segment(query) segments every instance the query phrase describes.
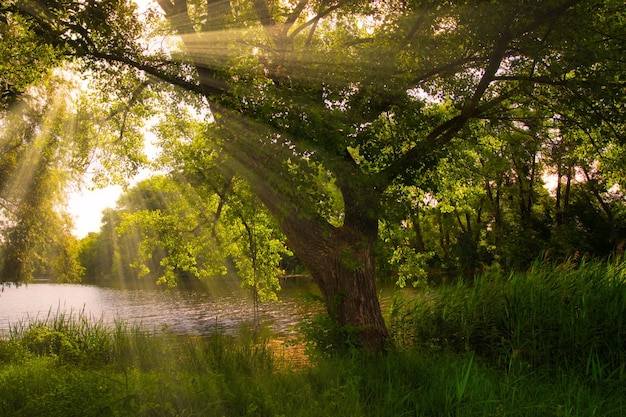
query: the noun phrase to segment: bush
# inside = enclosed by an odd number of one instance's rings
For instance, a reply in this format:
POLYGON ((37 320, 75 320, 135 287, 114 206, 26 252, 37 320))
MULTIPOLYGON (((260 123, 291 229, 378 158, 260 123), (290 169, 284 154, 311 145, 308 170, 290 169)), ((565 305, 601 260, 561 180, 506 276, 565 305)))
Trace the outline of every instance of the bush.
POLYGON ((314 357, 327 357, 344 356, 360 349, 361 343, 358 335, 359 329, 351 326, 339 326, 333 318, 328 313, 319 313, 313 317, 311 321, 298 325, 298 329, 304 343, 307 355, 314 357))
POLYGON ((13 343, 19 343, 23 349, 35 355, 46 356, 53 356, 63 363, 101 364, 110 361, 112 353, 112 342, 109 331, 101 320, 93 320, 82 312, 75 316, 71 312, 67 314, 62 312, 55 315, 49 314, 46 319, 33 321, 27 324, 21 323, 12 327, 10 338, 13 343))

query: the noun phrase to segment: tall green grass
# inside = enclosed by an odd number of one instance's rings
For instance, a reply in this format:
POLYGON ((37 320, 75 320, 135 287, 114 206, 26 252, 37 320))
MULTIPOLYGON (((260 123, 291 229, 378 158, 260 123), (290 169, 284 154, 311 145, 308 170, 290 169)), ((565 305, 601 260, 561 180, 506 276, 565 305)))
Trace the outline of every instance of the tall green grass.
POLYGON ((620 257, 609 261, 590 261, 570 262, 561 265, 535 264, 528 273, 513 273, 509 276, 489 274, 479 277, 469 286, 462 284, 441 288, 416 303, 397 300, 391 311, 391 323, 400 344, 457 352, 471 351, 495 365, 504 367, 516 364, 536 368, 571 370, 584 373, 595 382, 610 379, 624 380, 626 357, 626 259, 620 257))
POLYGON ((110 330, 101 319, 97 320, 82 311, 76 312, 72 311, 66 312, 58 309, 55 314, 51 309, 45 318, 18 322, 11 325, 7 336, 10 341, 18 341, 22 349, 28 353, 41 356, 45 355, 53 357, 58 361, 64 363, 81 363, 85 364, 92 363, 98 365, 112 361, 112 339, 110 330))
POLYGON ((58 315, 21 324, 0 340, 0 416, 303 416, 619 416, 626 415, 626 386, 618 362, 623 358, 615 346, 621 341, 619 312, 622 305, 617 295, 623 288, 623 264, 592 264, 547 270, 538 267, 527 277, 515 275, 503 280, 492 276, 479 279, 474 287, 459 286, 436 291, 420 304, 397 302, 391 312, 393 333, 398 347, 379 357, 352 350, 342 355, 316 355, 306 365, 292 363, 274 349, 268 333, 242 329, 236 336, 218 332, 206 337, 176 335, 118 321, 111 326, 82 315, 58 315), (576 313, 588 329, 562 329, 562 336, 549 333, 557 327, 573 326, 568 310, 576 313), (576 340, 577 347, 552 356, 549 351, 553 346, 569 346, 568 340, 576 340), (592 342, 590 336, 603 335, 603 340, 592 342))
POLYGON ((146 329, 142 326, 117 321, 111 326, 80 313, 50 315, 44 319, 18 323, 0 341, 0 416, 90 416, 243 415, 255 407, 253 403, 254 390, 249 381, 253 379, 264 380, 274 369, 274 354, 269 348, 267 335, 243 329, 236 338, 217 331, 209 337, 183 336, 146 329))
POLYGON ((506 372, 490 368, 470 354, 443 355, 426 352, 411 354, 395 351, 381 357, 362 355, 319 358, 309 367, 276 366, 279 360, 263 342, 248 335, 233 338, 222 333, 206 338, 155 335, 130 344, 139 347, 136 353, 131 347, 125 361, 118 364, 116 359, 100 366, 62 363, 52 354, 31 354, 0 363, 0 416, 82 416, 333 416, 535 416, 620 416, 626 412, 624 391, 589 386, 579 379, 562 377, 546 378, 520 372, 506 372))

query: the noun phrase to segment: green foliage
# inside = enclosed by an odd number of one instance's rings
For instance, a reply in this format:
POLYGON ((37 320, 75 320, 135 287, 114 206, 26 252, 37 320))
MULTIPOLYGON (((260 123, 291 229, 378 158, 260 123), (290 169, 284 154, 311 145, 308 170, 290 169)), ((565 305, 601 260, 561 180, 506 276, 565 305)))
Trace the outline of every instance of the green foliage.
POLYGON ((59 61, 61 51, 46 42, 24 16, 4 11, 4 6, 0 6, 0 13, 2 17, 0 21, 0 64, 0 113, 16 104, 27 89, 33 84, 39 81, 44 77, 48 70, 55 66, 59 61))
POLYGON ((59 240, 58 251, 53 258, 55 261, 52 266, 52 276, 57 283, 61 283, 65 282, 70 283, 81 282, 85 273, 85 268, 81 265, 79 257, 80 245, 79 241, 74 236, 65 234, 61 230, 59 233, 59 240))
MULTIPOLYGON (((282 259, 293 254, 285 245, 285 237, 279 230, 274 220, 260 203, 247 184, 235 180, 232 192, 228 199, 228 204, 224 213, 225 234, 230 236, 230 241, 227 245, 229 256, 233 259, 238 275, 242 280, 242 285, 251 290, 256 299, 263 301, 276 299, 276 291, 280 289, 279 277, 285 273, 281 266, 282 259)), ((223 243, 227 240, 222 238, 223 243)))
POLYGON ((101 320, 95 320, 81 311, 77 314, 71 313, 59 313, 53 314, 49 313, 46 319, 29 322, 21 322, 13 325, 10 332, 10 339, 19 344, 23 351, 34 355, 51 357, 63 364, 76 364, 88 366, 107 364, 111 359, 112 341, 110 332, 101 320))
POLYGON ((396 267, 388 271, 398 276, 402 253, 419 255, 434 254, 425 266, 421 258, 407 263, 408 268, 425 268, 435 273, 440 269, 470 277, 475 273, 496 263, 505 269, 523 271, 544 252, 549 252, 551 261, 563 261, 577 253, 606 258, 626 237, 624 223, 624 200, 618 179, 610 172, 617 167, 612 144, 599 153, 592 143, 599 140, 569 126, 566 134, 559 134, 556 129, 563 128, 561 120, 545 117, 537 112, 520 116, 526 127, 509 132, 505 126, 482 122, 469 124, 464 141, 452 141, 447 147, 448 157, 441 158, 430 174, 422 175, 416 185, 396 184, 386 191, 384 221, 378 234, 383 246, 381 264, 385 266, 391 260, 396 267), (541 125, 528 121, 528 117, 542 120, 541 125))
POLYGON ((345 357, 359 350, 361 343, 358 337, 358 329, 352 326, 338 325, 336 320, 329 314, 323 313, 314 316, 310 322, 302 323, 297 326, 305 345, 307 354, 312 357, 319 357, 323 358, 334 357, 345 357))
POLYGON ((3 237, 2 250, 4 258, 2 280, 27 281, 36 276, 50 277, 59 281, 76 281, 81 279, 82 271, 76 260, 77 252, 75 239, 70 235, 72 221, 65 211, 65 202, 68 190, 81 182, 83 174, 90 168, 92 174, 97 175, 94 171, 106 168, 113 177, 124 177, 135 171, 142 160, 143 137, 140 141, 136 131, 139 121, 131 116, 125 117, 126 141, 120 141, 121 136, 106 120, 106 108, 100 108, 96 100, 80 90, 81 79, 70 65, 61 69, 46 71, 40 75, 38 82, 21 95, 21 103, 2 115, 0 127, 0 197, 3 222, 0 232, 3 237), (134 141, 130 139, 133 128, 135 132, 134 141), (127 156, 120 160, 120 152, 127 156))
MULTIPOLYGON (((62 130, 67 117, 67 105, 60 103, 47 105, 42 108, 35 106, 8 117, 10 126, 4 126, 0 131, 0 140, 5 151, 0 158, 2 164, 8 172, 0 180, 2 187, 0 198, 2 202, 2 215, 5 221, 0 230, 3 240, 1 247, 2 255, 2 281, 27 281, 32 279, 34 273, 45 273, 51 270, 59 251, 68 250, 65 230, 67 220, 57 211, 56 206, 63 197, 63 186, 72 174, 64 169, 63 160, 68 153, 63 148, 67 139, 62 130)), ((40 93, 44 95, 52 95, 64 90, 62 83, 58 86, 59 81, 51 77, 48 81, 50 85, 42 87, 40 93)))
POLYGON ((123 242, 127 243, 130 255, 123 260, 137 269, 139 278, 149 275, 153 279, 170 287, 176 286, 180 277, 186 274, 194 278, 201 279, 226 273, 223 263, 224 255, 211 237, 202 210, 213 210, 217 203, 215 198, 210 195, 201 207, 191 206, 190 194, 193 190, 166 177, 154 177, 139 184, 122 196, 119 203, 120 211, 120 223, 115 230, 123 242))
POLYGON ((339 357, 318 357, 313 363, 296 365, 283 358, 266 337, 243 330, 239 335, 231 336, 219 332, 206 337, 159 334, 119 322, 104 332, 107 336, 108 355, 92 357, 92 361, 63 362, 51 347, 59 340, 68 342, 76 339, 76 329, 85 335, 103 333, 96 321, 88 325, 72 324, 65 318, 63 327, 48 321, 49 329, 44 331, 41 323, 24 323, 23 329, 35 329, 40 338, 15 333, 0 341, 0 413, 4 416, 160 416, 183 415, 262 416, 387 416, 391 415, 452 416, 506 415, 511 416, 546 415, 581 416, 593 415, 620 416, 625 410, 623 382, 605 380, 590 386, 582 374, 558 372, 540 373, 519 368, 503 370, 491 367, 473 355, 436 354, 426 351, 419 352, 391 351, 387 355, 375 356, 355 352, 339 357), (24 346, 41 346, 40 341, 47 341, 40 353, 28 353, 24 346))
POLYGON ((397 246, 394 250, 389 260, 390 265, 397 265, 397 277, 396 285, 403 289, 409 282, 414 288, 425 283, 427 277, 426 266, 427 261, 433 257, 433 253, 418 253, 413 247, 407 246, 397 246))
POLYGON ((602 380, 622 380, 625 360, 624 352, 626 305, 626 263, 619 257, 606 262, 575 260, 559 265, 544 265, 537 263, 529 273, 513 273, 508 277, 493 273, 476 278, 470 287, 462 283, 436 290, 433 295, 415 303, 396 304, 392 312, 392 326, 401 329, 401 343, 414 343, 436 349, 458 352, 470 350, 500 367, 527 366, 538 369, 560 369, 584 374, 595 382, 602 380))
MULTIPOLYGON (((248 288, 262 301, 276 298, 275 291, 280 289, 278 278, 284 273, 281 267, 283 257, 293 255, 285 246, 283 236, 279 233, 274 221, 258 202, 246 184, 239 179, 229 179, 221 186, 221 190, 206 184, 197 184, 163 175, 153 177, 138 184, 123 194, 118 203, 118 208, 107 213, 100 234, 89 236, 83 240, 80 257, 88 268, 86 272, 87 279, 93 282, 120 280, 131 284, 135 278, 144 278, 168 287, 190 284, 234 271, 241 278, 243 286, 248 288)), ((215 181, 223 180, 216 174, 215 181)))

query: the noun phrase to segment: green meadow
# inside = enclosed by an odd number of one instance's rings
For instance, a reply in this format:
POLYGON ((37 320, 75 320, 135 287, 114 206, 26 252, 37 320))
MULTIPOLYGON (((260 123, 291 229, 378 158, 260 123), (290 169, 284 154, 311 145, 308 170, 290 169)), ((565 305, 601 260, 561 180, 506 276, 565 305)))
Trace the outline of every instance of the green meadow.
POLYGON ((557 265, 536 264, 529 272, 507 275, 487 273, 470 283, 459 283, 425 290, 416 300, 397 297, 385 313, 393 337, 386 353, 376 356, 348 347, 332 349, 332 340, 339 332, 323 328, 323 319, 301 325, 301 339, 279 344, 268 331, 243 328, 234 336, 219 331, 207 337, 174 335, 119 321, 112 326, 81 315, 53 315, 45 319, 15 324, 0 342, 0 416, 472 416, 626 416, 626 260, 619 258, 604 262, 573 262, 557 265))

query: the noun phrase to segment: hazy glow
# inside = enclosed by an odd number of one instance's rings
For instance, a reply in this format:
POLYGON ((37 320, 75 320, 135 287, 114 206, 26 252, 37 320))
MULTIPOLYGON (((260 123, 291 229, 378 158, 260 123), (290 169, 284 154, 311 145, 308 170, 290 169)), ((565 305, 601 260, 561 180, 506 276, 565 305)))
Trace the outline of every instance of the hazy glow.
POLYGON ((75 236, 79 238, 83 238, 91 232, 98 232, 100 229, 103 213, 106 208, 114 208, 117 200, 123 191, 121 186, 111 186, 101 189, 85 190, 71 195, 68 202, 68 209, 74 221, 74 227, 72 231, 75 236))
MULTIPOLYGON (((99 232, 102 224, 103 211, 108 208, 115 208, 117 201, 124 191, 123 187, 119 185, 111 185, 106 187, 97 189, 92 189, 84 188, 78 191, 72 192, 68 198, 67 209, 74 221, 73 234, 80 239, 86 236, 91 232, 99 232)), ((150 177, 158 173, 157 171, 147 168, 142 170, 133 178, 129 180, 128 186, 131 186, 150 177)), ((156 157, 157 149, 150 139, 152 136, 147 134, 146 141, 146 147, 145 151, 148 157, 156 157)))

